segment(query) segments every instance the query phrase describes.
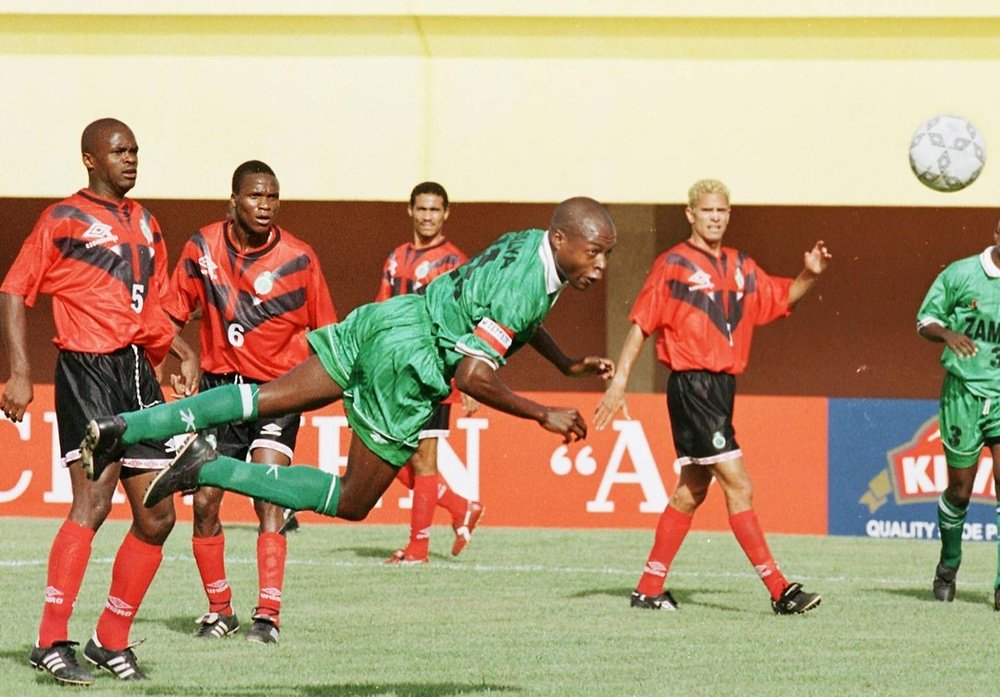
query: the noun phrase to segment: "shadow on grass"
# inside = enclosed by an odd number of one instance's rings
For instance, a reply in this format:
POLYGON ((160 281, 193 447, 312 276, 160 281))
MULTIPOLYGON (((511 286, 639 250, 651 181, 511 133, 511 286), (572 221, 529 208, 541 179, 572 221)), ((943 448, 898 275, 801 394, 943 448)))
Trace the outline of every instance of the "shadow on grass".
POLYGON ((179 634, 187 636, 193 636, 198 626, 195 616, 190 615, 155 618, 144 619, 144 621, 160 625, 170 631, 179 634))
MULTIPOLYGON (((692 606, 716 609, 729 612, 745 612, 747 609, 729 605, 719 604, 698 599, 698 596, 705 594, 695 591, 679 591, 672 588, 670 590, 679 607, 692 606)), ((621 600, 623 607, 629 608, 629 599, 633 589, 629 587, 617 587, 613 588, 598 588, 585 590, 572 594, 570 598, 587 598, 597 596, 604 596, 621 600)), ((732 593, 733 591, 712 590, 710 594, 714 596, 725 593, 732 593)))
POLYGON ((474 693, 516 693, 524 691, 521 687, 484 683, 362 683, 358 684, 289 685, 276 689, 272 687, 255 690, 248 690, 244 687, 228 690, 224 687, 214 686, 183 687, 177 686, 150 686, 143 688, 143 694, 185 697, 208 695, 224 697, 263 697, 290 696, 303 697, 340 697, 390 695, 398 697, 444 697, 474 693))
MULTIPOLYGON (((874 592, 907 598, 931 604, 948 604, 934 598, 929 587, 911 588, 875 588, 874 592)), ((953 602, 974 605, 986 604, 992 607, 992 597, 988 593, 964 592, 960 589, 953 602)))
MULTIPOLYGON (((395 550, 382 547, 345 547, 338 550, 343 552, 352 553, 361 558, 369 558, 384 561, 388 559, 395 550)), ((429 551, 428 556, 431 562, 438 561, 449 561, 451 557, 429 551)))

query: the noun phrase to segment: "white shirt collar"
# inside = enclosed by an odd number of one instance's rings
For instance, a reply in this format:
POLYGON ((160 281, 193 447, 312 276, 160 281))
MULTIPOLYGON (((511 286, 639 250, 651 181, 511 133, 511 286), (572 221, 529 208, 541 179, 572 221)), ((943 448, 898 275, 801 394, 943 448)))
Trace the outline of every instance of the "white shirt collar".
POLYGON ((992 246, 984 250, 980 255, 980 261, 984 271, 990 278, 1000 278, 1000 269, 994 261, 992 255, 994 247, 992 246))
POLYGON ((542 260, 545 273, 546 286, 546 290, 549 295, 559 292, 569 283, 561 281, 554 259, 549 241, 549 235, 547 231, 543 235, 539 250, 539 255, 542 260))

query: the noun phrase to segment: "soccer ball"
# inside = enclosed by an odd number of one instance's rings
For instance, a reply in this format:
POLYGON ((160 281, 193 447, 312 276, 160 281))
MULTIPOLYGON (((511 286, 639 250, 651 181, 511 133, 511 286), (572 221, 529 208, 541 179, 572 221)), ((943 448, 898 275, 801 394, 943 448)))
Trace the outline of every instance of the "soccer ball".
POLYGON ((939 115, 928 120, 916 130, 910 142, 909 155, 911 169, 923 184, 936 191, 949 192, 961 190, 977 179, 985 163, 986 153, 985 142, 978 130, 972 123, 960 117, 951 115, 939 115))

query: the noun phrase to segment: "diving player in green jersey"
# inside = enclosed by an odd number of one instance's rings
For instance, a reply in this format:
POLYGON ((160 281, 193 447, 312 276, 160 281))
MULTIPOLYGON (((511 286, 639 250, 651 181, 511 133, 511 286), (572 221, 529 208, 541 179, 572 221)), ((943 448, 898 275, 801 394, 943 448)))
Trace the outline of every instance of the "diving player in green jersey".
POLYGON ((363 520, 416 449, 420 431, 437 403, 449 393, 452 376, 460 390, 484 404, 520 418, 531 419, 570 442, 586 437, 587 427, 577 409, 541 405, 510 390, 495 374, 511 354, 527 342, 567 376, 613 376, 614 362, 596 355, 572 360, 564 354, 541 324, 564 287, 585 290, 602 278, 617 232, 607 209, 592 199, 579 197, 562 202, 555 208, 549 229, 509 233, 462 266, 432 281, 424 295, 405 295, 358 308, 341 321, 308 334, 314 354, 286 374, 263 385, 226 385, 177 402, 92 421, 81 447, 84 468, 95 477, 123 445, 164 435, 194 432, 224 423, 312 410, 342 398, 353 433, 346 468, 342 478, 309 466, 271 467, 220 456, 203 437, 191 437, 166 471, 146 491, 145 504, 150 506, 174 493, 208 485, 234 491, 293 510, 308 510, 349 520, 363 520))
MULTIPOLYGON (((941 551, 932 587, 935 600, 952 602, 956 594, 956 575, 962 559, 962 534, 981 452, 986 445, 992 453, 994 481, 1000 478, 1000 247, 1000 224, 994 234, 994 244, 980 254, 953 262, 940 273, 931 286, 918 312, 918 333, 926 339, 947 344, 940 360, 946 371, 940 398, 940 432, 948 469, 948 485, 939 500, 938 511, 941 551)), ((1000 612, 1000 550, 998 546, 998 565, 994 588, 994 608, 1000 612)), ((998 500, 998 524, 1000 520, 1000 504, 998 500)))

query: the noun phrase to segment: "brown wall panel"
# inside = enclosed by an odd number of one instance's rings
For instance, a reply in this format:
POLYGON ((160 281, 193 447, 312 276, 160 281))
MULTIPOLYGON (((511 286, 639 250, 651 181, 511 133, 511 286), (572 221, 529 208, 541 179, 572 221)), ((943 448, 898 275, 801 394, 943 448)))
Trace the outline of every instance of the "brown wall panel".
MULTIPOLYGON (((736 206, 726 242, 746 251, 771 274, 795 275, 801 267, 803 253, 818 239, 825 240, 834 256, 831 268, 790 317, 758 330, 747 373, 739 379, 741 392, 754 394, 811 395, 862 397, 935 398, 940 384, 939 347, 917 337, 914 315, 932 279, 949 261, 979 252, 990 243, 997 216, 992 208, 961 209, 788 206, 736 206)), ((284 201, 280 223, 311 243, 319 253, 339 312, 343 314, 374 297, 384 255, 411 234, 404 203, 284 201)), ((607 322, 626 323, 629 306, 615 306, 614 316, 608 317, 603 290, 580 293, 567 289, 546 324, 570 354, 607 351, 616 356, 619 346, 605 347, 607 322)), ((551 204, 461 203, 455 204, 445 230, 469 254, 477 253, 501 232, 547 224, 551 204)), ((166 231, 172 260, 176 259, 183 241, 199 226, 225 215, 226 201, 144 200, 166 231)), ((597 380, 565 380, 529 349, 514 359, 503 375, 515 388, 541 390, 599 390, 597 380)), ((0 266, 5 272, 39 212, 49 201, 38 199, 4 199, 4 227, 0 242, 0 266)), ((30 318, 36 380, 50 381, 55 352, 48 342, 53 333, 48 302, 44 298, 30 318)), ((656 248, 660 251, 687 236, 688 230, 681 205, 661 205, 654 209, 656 248)), ((612 256, 609 284, 622 274, 646 274, 652 258, 643 266, 616 267, 612 256)), ((653 387, 662 389, 666 371, 659 369, 653 387)), ((0 372, 6 375, 6 358, 0 372)))

